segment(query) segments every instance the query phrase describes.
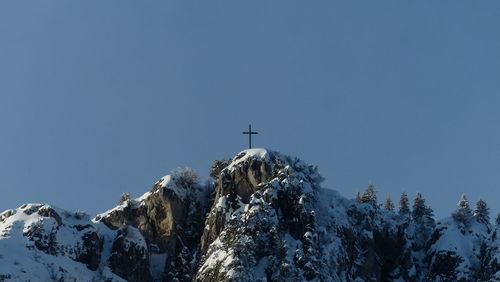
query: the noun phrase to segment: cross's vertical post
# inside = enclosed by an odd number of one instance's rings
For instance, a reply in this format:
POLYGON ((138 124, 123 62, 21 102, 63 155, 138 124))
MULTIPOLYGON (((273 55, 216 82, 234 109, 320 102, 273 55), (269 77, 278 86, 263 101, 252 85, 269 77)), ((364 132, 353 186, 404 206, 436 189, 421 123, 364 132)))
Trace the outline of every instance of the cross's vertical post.
POLYGON ((249 138, 249 149, 251 149, 252 148, 251 137, 253 134, 258 134, 258 132, 253 132, 251 128, 251 124, 249 124, 249 128, 248 132, 242 132, 242 134, 248 134, 249 138))

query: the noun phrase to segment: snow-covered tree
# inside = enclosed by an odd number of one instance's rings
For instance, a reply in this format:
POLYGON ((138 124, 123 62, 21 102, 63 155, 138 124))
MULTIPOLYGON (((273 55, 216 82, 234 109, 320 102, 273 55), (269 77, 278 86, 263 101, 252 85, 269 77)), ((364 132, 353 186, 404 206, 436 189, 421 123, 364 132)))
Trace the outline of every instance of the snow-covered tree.
POLYGON ((431 207, 427 206, 424 199, 420 193, 416 193, 411 214, 412 221, 410 222, 410 226, 407 231, 409 236, 411 239, 409 243, 410 251, 415 258, 412 262, 416 269, 417 270, 410 275, 416 280, 420 282, 422 273, 421 272, 425 267, 424 257, 426 245, 433 233, 435 228, 435 222, 433 216, 433 211, 431 207))
POLYGON ((426 225, 426 228, 430 229, 434 226, 433 211, 430 207, 425 204, 425 201, 421 194, 417 192, 414 201, 412 215, 413 220, 414 220, 419 223, 426 225))
POLYGON ((496 225, 500 225, 500 212, 497 216, 496 221, 496 225))
POLYGON ((463 224, 464 226, 468 226, 470 222, 470 220, 472 216, 472 212, 470 208, 469 202, 464 194, 463 193, 457 205, 458 206, 457 210, 453 213, 453 217, 459 224, 463 224))
POLYGON ((172 179, 175 183, 177 185, 184 188, 189 188, 199 183, 199 179, 196 173, 190 168, 187 167, 183 168, 177 168, 171 171, 172 179))
POLYGON ((367 188, 363 194, 361 198, 361 203, 369 203, 375 206, 376 206, 377 202, 377 199, 374 185, 373 184, 369 184, 367 188))
POLYGON ((129 193, 122 193, 122 195, 120 197, 118 204, 120 205, 128 201, 130 201, 131 197, 129 193))
POLYGON ((169 273, 168 277, 170 281, 177 282, 185 282, 192 281, 192 273, 193 273, 191 265, 191 256, 190 252, 188 248, 184 246, 181 251, 177 257, 175 261, 175 266, 173 269, 173 273, 169 273))
POLYGON ((209 176, 214 179, 218 179, 219 176, 221 171, 230 164, 228 160, 215 160, 211 167, 210 173, 209 176))
POLYGON ((417 192, 415 197, 413 206, 412 215, 414 220, 419 220, 424 216, 426 212, 426 208, 425 201, 422 196, 421 193, 417 192))
POLYGON ((401 195, 399 203, 399 213, 402 214, 409 214, 410 212, 409 204, 409 200, 407 195, 404 191, 401 195))
POLYGON ((390 197, 387 197, 385 201, 384 206, 385 209, 390 211, 394 211, 394 205, 390 197))
POLYGON ((486 202, 481 198, 477 201, 476 206, 476 208, 474 212, 474 216, 475 216, 478 222, 485 224, 489 224, 490 220, 489 213, 489 209, 487 206, 486 202))
POLYGON ((319 275, 318 268, 320 261, 318 257, 319 256, 317 248, 317 235, 312 231, 307 231, 303 236, 302 243, 303 243, 302 247, 296 250, 294 257, 295 262, 298 267, 303 270, 304 278, 309 281, 314 279, 319 275))

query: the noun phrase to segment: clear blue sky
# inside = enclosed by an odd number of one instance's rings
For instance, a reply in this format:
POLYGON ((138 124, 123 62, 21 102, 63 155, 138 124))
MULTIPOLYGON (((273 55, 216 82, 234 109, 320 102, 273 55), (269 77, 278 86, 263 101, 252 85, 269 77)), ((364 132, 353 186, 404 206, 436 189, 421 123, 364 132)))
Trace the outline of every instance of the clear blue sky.
POLYGON ((326 179, 325 185, 351 198, 371 181, 375 184, 381 200, 388 194, 397 200, 401 191, 421 192, 439 217, 449 216, 463 192, 474 202, 483 196, 495 214, 500 210, 500 1, 86 1, 3 1, 0 5, 0 210, 14 208, 26 202, 47 202, 63 208, 85 210, 93 214, 112 208, 124 190, 137 197, 149 189, 158 178, 179 166, 192 166, 205 179, 213 159, 232 156, 246 147, 247 139, 241 133, 251 123, 260 134, 255 137, 255 145, 298 156, 310 163, 318 165, 326 179))

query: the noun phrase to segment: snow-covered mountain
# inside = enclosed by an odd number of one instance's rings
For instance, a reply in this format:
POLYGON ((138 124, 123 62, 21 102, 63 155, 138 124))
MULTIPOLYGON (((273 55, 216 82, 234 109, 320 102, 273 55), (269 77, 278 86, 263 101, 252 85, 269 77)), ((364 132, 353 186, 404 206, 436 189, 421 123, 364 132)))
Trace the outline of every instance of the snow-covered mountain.
POLYGON ((485 202, 478 204, 476 211, 471 210, 464 196, 457 211, 451 217, 435 222, 432 213, 422 196, 418 194, 411 209, 405 194, 401 199, 398 212, 388 200, 384 207, 377 203, 374 187, 370 185, 364 193, 355 199, 344 198, 336 192, 321 187, 322 178, 316 168, 296 158, 263 149, 250 149, 240 153, 228 161, 215 161, 211 173, 215 181, 200 185, 195 174, 188 169, 175 171, 159 180, 150 191, 135 200, 123 195, 120 205, 93 218, 80 212, 71 212, 41 204, 29 204, 0 213, 0 281, 474 281, 500 281, 500 226, 491 224, 485 202))

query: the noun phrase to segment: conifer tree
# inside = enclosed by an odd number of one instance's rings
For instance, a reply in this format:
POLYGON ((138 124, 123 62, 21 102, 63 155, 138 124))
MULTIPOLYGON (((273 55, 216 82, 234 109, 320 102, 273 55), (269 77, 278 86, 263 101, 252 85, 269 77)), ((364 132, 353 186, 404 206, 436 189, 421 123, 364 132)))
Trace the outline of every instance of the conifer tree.
POLYGON ((490 220, 489 213, 489 209, 487 206, 486 202, 481 198, 477 201, 476 206, 476 208, 474 212, 474 216, 475 216, 478 222, 485 224, 489 224, 490 220))
POLYGON ((387 197, 385 201, 384 207, 385 209, 390 211, 394 211, 394 205, 390 197, 387 197))
POLYGON ((417 192, 414 201, 412 216, 414 220, 420 223, 427 225, 429 228, 434 226, 433 212, 432 208, 431 208, 425 204, 425 201, 421 194, 417 192))
POLYGON ((496 221, 496 225, 499 226, 500 224, 500 212, 497 216, 496 221))
POLYGON ((421 194, 417 192, 414 200, 413 207, 411 215, 414 223, 415 228, 413 236, 414 236, 414 244, 413 246, 414 250, 421 250, 429 239, 433 231, 435 226, 435 222, 433 216, 433 211, 430 207, 425 204, 425 201, 421 194))
POLYGON ((361 203, 361 196, 359 190, 356 195, 356 202, 361 203))
POLYGON ((131 197, 129 193, 125 193, 124 191, 120 197, 118 204, 120 205, 131 200, 131 197))
POLYGON ((412 213, 413 219, 418 221, 421 220, 424 215, 425 215, 426 211, 425 201, 422 196, 421 193, 417 192, 414 201, 412 213))
POLYGON ((399 213, 402 214, 409 214, 410 212, 409 206, 409 202, 407 194, 404 191, 401 195, 399 203, 399 213))
POLYGON ((190 189, 199 183, 199 179, 195 171, 188 167, 180 167, 171 171, 172 180, 173 180, 176 185, 185 189, 190 189))
POLYGON ((434 217, 434 212, 431 206, 426 206, 426 213, 424 218, 424 222, 429 230, 434 230, 435 226, 436 228, 436 223, 434 217))
POLYGON ((376 206, 377 202, 377 199, 375 189, 373 184, 369 184, 367 188, 363 194, 361 198, 361 203, 370 203, 375 206, 376 206))
POLYGON ((192 276, 192 271, 190 263, 191 257, 189 250, 185 245, 177 257, 175 264, 175 268, 174 273, 171 281, 186 282, 191 281, 192 279, 191 274, 192 276))
POLYGON ((229 161, 227 160, 215 160, 211 167, 211 169, 209 175, 212 179, 217 180, 222 170, 229 165, 229 161))
POLYGON ((472 215, 472 211, 471 211, 469 203, 465 195, 463 193, 457 205, 458 207, 456 211, 454 212, 453 217, 457 222, 465 225, 466 226, 470 225, 469 224, 470 219, 472 215))

